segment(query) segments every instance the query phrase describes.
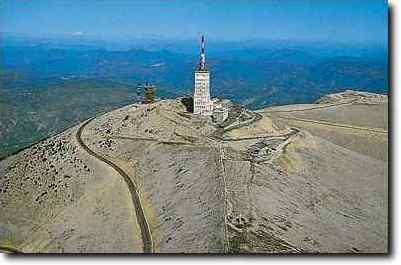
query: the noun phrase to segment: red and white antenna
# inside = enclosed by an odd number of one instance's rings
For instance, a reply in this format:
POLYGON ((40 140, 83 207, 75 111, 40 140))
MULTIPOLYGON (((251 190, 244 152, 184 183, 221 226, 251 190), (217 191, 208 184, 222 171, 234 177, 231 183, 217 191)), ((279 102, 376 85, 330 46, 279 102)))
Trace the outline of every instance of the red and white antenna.
POLYGON ((206 69, 205 54, 205 46, 204 37, 202 34, 201 41, 201 52, 200 57, 199 70, 204 70, 206 69))

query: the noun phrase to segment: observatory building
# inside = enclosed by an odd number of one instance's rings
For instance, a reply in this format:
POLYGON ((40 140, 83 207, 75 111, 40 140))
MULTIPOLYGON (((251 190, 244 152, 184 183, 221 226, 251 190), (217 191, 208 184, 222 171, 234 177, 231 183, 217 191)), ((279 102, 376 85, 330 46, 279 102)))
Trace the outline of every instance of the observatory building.
POLYGON ((202 34, 201 44, 201 48, 200 59, 198 67, 195 73, 194 90, 194 94, 193 98, 194 106, 193 113, 197 115, 211 117, 214 122, 220 124, 228 118, 228 114, 227 101, 218 99, 211 99, 210 92, 210 74, 206 66, 205 53, 205 46, 204 37, 202 34))
POLYGON ((206 67, 205 54, 205 46, 204 37, 202 34, 200 59, 198 67, 195 72, 194 91, 194 114, 197 114, 205 116, 209 116, 213 114, 213 104, 210 98, 210 76, 209 72, 206 67))

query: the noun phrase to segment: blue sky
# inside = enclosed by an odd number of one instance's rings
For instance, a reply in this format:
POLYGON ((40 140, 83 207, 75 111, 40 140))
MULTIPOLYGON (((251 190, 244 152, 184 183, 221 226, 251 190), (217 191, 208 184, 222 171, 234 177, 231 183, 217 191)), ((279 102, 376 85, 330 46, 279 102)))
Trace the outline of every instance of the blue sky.
POLYGON ((40 37, 61 35, 72 36, 93 36, 105 39, 147 38, 152 37, 172 39, 190 39, 197 38, 202 31, 209 39, 220 40, 275 39, 288 39, 349 42, 387 43, 387 1, 383 0, 264 0, 198 1, 186 0, 178 1, 156 0, 14 0, 0 0, 0 31, 27 34, 40 37))

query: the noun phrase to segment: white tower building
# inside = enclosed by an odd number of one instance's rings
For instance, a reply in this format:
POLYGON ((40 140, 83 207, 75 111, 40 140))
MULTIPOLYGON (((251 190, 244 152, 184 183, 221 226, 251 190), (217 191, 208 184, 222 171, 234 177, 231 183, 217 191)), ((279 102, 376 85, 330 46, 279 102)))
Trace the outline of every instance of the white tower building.
POLYGON ((213 109, 213 105, 210 99, 210 76, 209 72, 206 67, 205 56, 205 50, 204 37, 202 34, 201 47, 200 60, 198 68, 195 72, 194 93, 194 114, 205 115, 207 116, 212 114, 213 109))

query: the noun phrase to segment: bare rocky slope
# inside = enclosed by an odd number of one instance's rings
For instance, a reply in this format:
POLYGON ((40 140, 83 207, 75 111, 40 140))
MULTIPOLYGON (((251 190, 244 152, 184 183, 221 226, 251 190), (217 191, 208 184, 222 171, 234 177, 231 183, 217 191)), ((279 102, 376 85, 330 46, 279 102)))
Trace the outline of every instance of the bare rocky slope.
POLYGON ((221 127, 191 115, 180 100, 166 100, 148 105, 129 105, 85 122, 19 153, 0 161, 0 247, 3 251, 69 253, 92 252, 217 253, 353 253, 387 253, 388 191, 388 169, 387 96, 351 91, 342 93, 326 96, 314 104, 283 106, 251 112, 233 105, 228 119, 221 127))

